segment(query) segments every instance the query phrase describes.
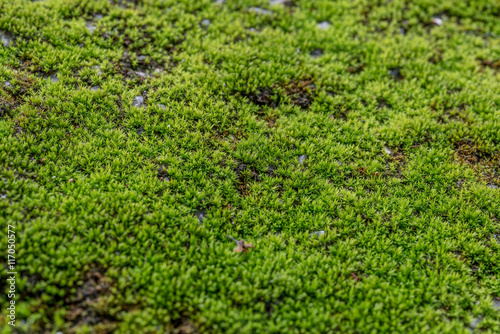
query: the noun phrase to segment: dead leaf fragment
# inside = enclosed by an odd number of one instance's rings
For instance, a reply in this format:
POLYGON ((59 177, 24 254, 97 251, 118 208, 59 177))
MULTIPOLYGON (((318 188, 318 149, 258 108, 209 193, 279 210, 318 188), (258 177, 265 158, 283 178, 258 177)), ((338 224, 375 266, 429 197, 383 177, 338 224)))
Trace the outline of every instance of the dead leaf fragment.
POLYGON ((252 248, 255 246, 251 243, 247 243, 243 240, 241 240, 237 242, 237 247, 233 250, 238 253, 244 252, 248 252, 249 247, 250 248, 252 248))
POLYGON ((232 237, 228 235, 225 235, 229 238, 234 241, 237 245, 237 247, 233 250, 237 253, 246 252, 248 252, 249 248, 253 248, 255 246, 251 243, 248 243, 243 240, 237 240, 232 237))

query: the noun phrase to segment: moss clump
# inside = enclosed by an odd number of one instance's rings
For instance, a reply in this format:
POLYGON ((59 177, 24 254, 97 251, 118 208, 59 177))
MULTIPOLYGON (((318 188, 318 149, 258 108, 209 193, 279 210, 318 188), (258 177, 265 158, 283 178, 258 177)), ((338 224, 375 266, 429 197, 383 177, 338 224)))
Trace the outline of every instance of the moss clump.
MULTIPOLYGON (((350 1, 214 1, 0 0, 0 227, 16 226, 18 286, 16 331, 30 333, 166 333, 320 333, 427 332, 437 333, 500 332, 500 66, 500 4, 495 1, 350 1), (226 234, 255 246, 239 253, 226 234)), ((0 321, 4 333, 14 332, 3 312, 0 321)), ((1 293, 0 306, 6 309, 7 294, 1 293)), ((7 249, 7 238, 1 237, 0 248, 7 249)))

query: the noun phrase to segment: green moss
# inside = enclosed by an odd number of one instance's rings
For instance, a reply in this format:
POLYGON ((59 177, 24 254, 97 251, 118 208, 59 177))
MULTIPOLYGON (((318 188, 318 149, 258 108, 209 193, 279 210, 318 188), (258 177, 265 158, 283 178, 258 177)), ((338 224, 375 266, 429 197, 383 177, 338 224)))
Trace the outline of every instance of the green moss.
MULTIPOLYGON (((262 333, 370 333, 374 332, 491 333, 500 332, 500 94, 500 7, 497 1, 349 1, 286 1, 287 5, 271 5, 266 1, 155 1, 0 0, 0 126, 0 226, 16 225, 18 330, 22 332, 108 333, 262 333), (225 234, 254 243, 248 253, 234 253, 235 244, 225 234)), ((13 332, 2 312, 0 323, 5 333, 13 332)), ((7 294, 1 293, 1 309, 6 309, 7 294)), ((7 237, 1 237, 0 249, 7 249, 7 237)))

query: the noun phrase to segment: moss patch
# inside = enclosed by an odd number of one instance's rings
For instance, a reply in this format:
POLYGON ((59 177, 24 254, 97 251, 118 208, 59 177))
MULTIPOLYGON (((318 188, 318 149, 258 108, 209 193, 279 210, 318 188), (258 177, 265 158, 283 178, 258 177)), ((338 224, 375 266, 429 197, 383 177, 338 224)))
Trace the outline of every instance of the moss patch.
MULTIPOLYGON (((15 224, 18 280, 17 332, 115 333, 369 333, 373 332, 496 333, 500 330, 500 187, 500 7, 497 1, 349 1, 215 1, 0 0, 0 224, 2 231, 15 224), (255 246, 239 253, 226 234, 255 246)), ((13 332, 3 312, 0 321, 5 333, 13 332)), ((6 309, 7 294, 1 293, 0 306, 6 309)), ((0 238, 0 249, 7 249, 7 238, 0 238)))

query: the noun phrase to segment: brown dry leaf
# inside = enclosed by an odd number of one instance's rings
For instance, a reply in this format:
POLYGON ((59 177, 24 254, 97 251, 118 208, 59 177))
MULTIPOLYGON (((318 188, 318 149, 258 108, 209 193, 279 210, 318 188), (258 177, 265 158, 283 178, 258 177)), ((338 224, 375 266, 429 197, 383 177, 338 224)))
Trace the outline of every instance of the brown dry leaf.
POLYGON ((241 241, 237 241, 237 247, 233 250, 238 253, 244 252, 248 252, 249 247, 250 248, 252 248, 255 246, 251 243, 247 243, 243 240, 239 240, 241 241))
POLYGON ((249 247, 250 248, 252 248, 255 246, 251 243, 246 243, 243 239, 239 241, 232 237, 226 234, 226 238, 227 237, 232 240, 237 244, 237 247, 233 250, 238 253, 244 252, 248 252, 249 247))

